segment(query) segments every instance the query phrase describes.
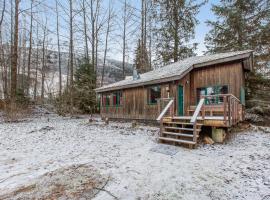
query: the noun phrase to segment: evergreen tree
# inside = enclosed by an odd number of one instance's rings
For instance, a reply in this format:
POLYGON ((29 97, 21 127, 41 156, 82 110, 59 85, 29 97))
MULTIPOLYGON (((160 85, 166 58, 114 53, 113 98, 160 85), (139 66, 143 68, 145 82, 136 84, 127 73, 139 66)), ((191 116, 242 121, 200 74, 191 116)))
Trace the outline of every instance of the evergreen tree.
POLYGON ((255 66, 257 70, 263 70, 264 67, 266 67, 267 62, 270 58, 269 53, 270 36, 269 25, 270 12, 269 5, 269 0, 222 0, 221 3, 212 7, 212 10, 217 17, 217 21, 207 21, 207 24, 211 26, 212 28, 208 35, 207 35, 205 39, 208 52, 213 53, 242 50, 251 49, 255 51, 255 66))
POLYGON ((94 67, 93 65, 87 62, 80 65, 79 66, 75 73, 74 86, 74 105, 80 110, 87 113, 92 113, 95 111, 96 107, 96 94, 94 90, 95 88, 96 83, 96 79, 94 67))
POLYGON ((269 72, 270 64, 270 0, 221 0, 220 4, 212 6, 212 10, 217 17, 217 21, 208 21, 207 24, 211 26, 211 30, 205 39, 206 45, 209 53, 218 53, 222 52, 244 50, 249 49, 254 50, 254 64, 255 68, 251 74, 250 72, 247 81, 247 99, 254 101, 265 99, 267 94, 270 99, 268 88, 270 87, 269 77, 265 76, 269 72))
POLYGON ((148 54, 145 44, 144 46, 139 38, 137 48, 135 52, 135 59, 134 63, 135 67, 139 73, 144 73, 150 71, 151 69, 148 56, 148 54))
POLYGON ((154 33, 156 40, 155 42, 156 48, 157 59, 166 64, 171 62, 175 62, 181 59, 194 55, 194 51, 197 45, 196 43, 190 44, 189 43, 192 38, 194 38, 194 31, 195 27, 198 23, 198 20, 196 18, 196 14, 198 14, 200 8, 203 3, 198 4, 193 0, 158 0, 154 1, 155 8, 153 14, 153 19, 156 19, 155 24, 154 33))

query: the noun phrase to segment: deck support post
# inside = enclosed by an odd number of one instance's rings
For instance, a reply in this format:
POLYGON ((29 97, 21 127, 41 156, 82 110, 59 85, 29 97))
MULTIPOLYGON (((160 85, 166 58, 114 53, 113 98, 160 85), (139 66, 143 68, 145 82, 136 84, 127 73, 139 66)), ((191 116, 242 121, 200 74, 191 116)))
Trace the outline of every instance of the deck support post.
POLYGON ((197 123, 196 121, 193 125, 193 142, 197 143, 197 127, 196 129, 197 125, 197 123))
POLYGON ((212 127, 212 138, 214 142, 219 143, 223 143, 226 136, 226 132, 225 129, 221 128, 212 127))

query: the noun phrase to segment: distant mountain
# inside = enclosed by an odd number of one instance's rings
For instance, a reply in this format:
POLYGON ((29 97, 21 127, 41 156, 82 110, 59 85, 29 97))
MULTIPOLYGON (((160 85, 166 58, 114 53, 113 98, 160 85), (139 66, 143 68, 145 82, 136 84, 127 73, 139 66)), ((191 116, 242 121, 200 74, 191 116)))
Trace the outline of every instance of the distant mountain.
MULTIPOLYGON (((59 79, 58 56, 58 52, 51 50, 47 50, 45 58, 45 82, 44 87, 46 96, 49 94, 58 94, 59 86, 59 79)), ((37 83, 38 95, 40 95, 41 87, 41 82, 42 54, 42 50, 34 48, 32 50, 31 67, 30 71, 31 75, 31 85, 30 92, 33 93, 35 83, 35 79, 36 69, 37 67, 37 75, 38 81, 37 83), (38 56, 38 62, 36 61, 38 56)), ((112 59, 107 59, 106 62, 104 78, 104 85, 116 82, 122 80, 122 62, 112 59)), ((27 64, 28 52, 28 48, 24 49, 21 47, 19 47, 18 70, 18 88, 22 83, 23 71, 26 77, 28 62, 27 64)), ((63 89, 66 84, 68 77, 68 71, 69 53, 65 52, 61 52, 61 65, 62 79, 63 89)), ((98 64, 97 75, 98 73, 97 81, 97 85, 100 85, 101 75, 102 73, 103 59, 98 59, 98 64)), ((128 76, 132 75, 132 64, 126 62, 125 69, 125 75, 128 76)), ((78 66, 79 61, 83 57, 77 54, 75 57, 75 67, 78 66)), ((6 50, 8 53, 9 46, 5 45, 6 50)), ((0 98, 2 93, 2 87, 0 87, 0 98)), ((2 80, 0 80, 0 85, 3 85, 2 80)), ((0 67, 0 73, 2 68, 0 67)), ((7 59, 8 63, 8 57, 7 59)))
MULTIPOLYGON (((122 80, 122 74, 123 70, 122 67, 122 63, 123 62, 112 59, 107 59, 106 61, 104 77, 104 84, 108 84, 116 82, 122 80)), ((50 51, 48 52, 47 61, 47 67, 49 71, 53 72, 53 71, 57 72, 59 71, 58 66, 58 52, 54 51, 50 51)), ((68 73, 68 64, 69 54, 64 52, 62 53, 61 54, 61 70, 63 75, 67 75, 68 73)), ((103 63, 103 59, 98 59, 97 72, 98 76, 97 79, 98 83, 101 79, 103 63)), ((125 67, 125 75, 128 76, 132 75, 132 64, 126 62, 125 67)), ((76 62, 78 62, 83 57, 76 56, 76 62)))

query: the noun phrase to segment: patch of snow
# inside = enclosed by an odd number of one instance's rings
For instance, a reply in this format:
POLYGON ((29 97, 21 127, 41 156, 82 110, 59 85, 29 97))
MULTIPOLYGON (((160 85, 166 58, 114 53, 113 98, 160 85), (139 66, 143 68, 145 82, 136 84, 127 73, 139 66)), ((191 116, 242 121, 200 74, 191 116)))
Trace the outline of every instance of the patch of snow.
MULTIPOLYGON (((233 140, 224 145, 206 145, 194 150, 180 147, 173 147, 166 151, 167 145, 157 144, 156 138, 159 128, 147 126, 140 126, 136 128, 131 128, 131 123, 110 122, 108 126, 99 119, 89 124, 87 118, 72 119, 68 117, 59 117, 55 115, 44 116, 38 115, 28 122, 0 124, 0 195, 26 185, 43 175, 68 166, 83 164, 91 165, 103 175, 111 178, 105 189, 120 199, 197 199, 219 199, 223 200, 232 199, 244 199, 261 200, 270 194, 269 176, 270 172, 270 134, 257 131, 238 133, 233 140)), ((106 192, 100 191, 95 200, 115 199, 106 192)))

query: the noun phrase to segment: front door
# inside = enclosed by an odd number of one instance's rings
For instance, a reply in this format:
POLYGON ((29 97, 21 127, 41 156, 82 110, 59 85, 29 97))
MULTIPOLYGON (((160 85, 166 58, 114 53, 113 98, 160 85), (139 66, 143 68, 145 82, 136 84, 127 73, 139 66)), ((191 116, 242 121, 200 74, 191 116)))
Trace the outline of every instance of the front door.
POLYGON ((184 86, 180 85, 178 87, 178 114, 179 116, 183 116, 184 114, 184 101, 183 97, 184 95, 183 87, 184 86))

